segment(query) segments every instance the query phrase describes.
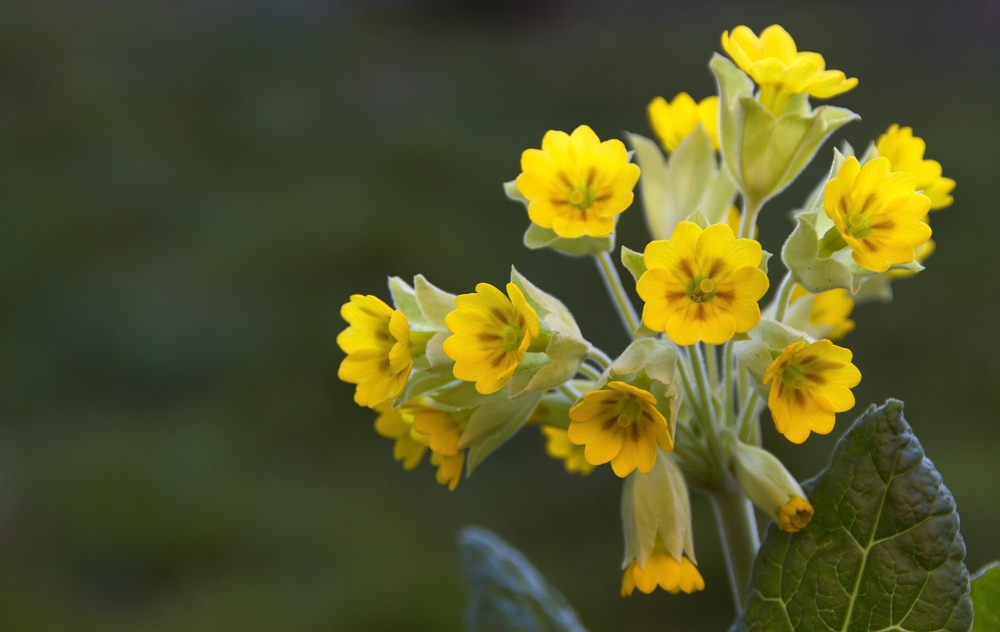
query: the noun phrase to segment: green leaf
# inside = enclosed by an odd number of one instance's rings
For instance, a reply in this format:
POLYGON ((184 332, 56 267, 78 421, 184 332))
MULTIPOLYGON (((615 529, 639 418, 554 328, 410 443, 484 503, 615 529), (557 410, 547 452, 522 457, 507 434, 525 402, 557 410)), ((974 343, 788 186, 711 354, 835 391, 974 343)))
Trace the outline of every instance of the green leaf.
POLYGON ((971 579, 971 596, 975 613, 974 624, 971 632, 1000 632, 1000 561, 989 564, 980 570, 971 579))
POLYGON ((871 407, 837 444, 829 467, 803 486, 816 512, 811 523, 797 534, 787 534, 772 524, 754 564, 748 608, 734 629, 758 631, 817 631, 968 632, 972 623, 973 608, 969 593, 969 573, 963 562, 966 552, 954 499, 902 415, 903 403, 890 399, 882 408, 871 407))
POLYGON ((458 539, 461 574, 468 593, 468 599, 463 617, 464 629, 469 632, 586 632, 577 615, 560 592, 549 584, 522 554, 491 532, 479 527, 466 527, 460 532, 458 539))
POLYGON ((612 250, 614 245, 614 233, 604 237, 561 238, 552 229, 544 228, 536 224, 532 223, 527 230, 524 236, 524 245, 531 250, 546 248, 550 248, 572 256, 583 256, 612 250))

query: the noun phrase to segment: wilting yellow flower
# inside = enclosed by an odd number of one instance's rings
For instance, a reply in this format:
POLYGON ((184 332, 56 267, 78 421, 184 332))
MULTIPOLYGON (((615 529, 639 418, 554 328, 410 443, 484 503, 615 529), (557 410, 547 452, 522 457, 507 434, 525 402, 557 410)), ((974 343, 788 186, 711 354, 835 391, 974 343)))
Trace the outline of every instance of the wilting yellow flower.
POLYGON ((409 322, 402 312, 392 308, 375 296, 352 295, 349 302, 341 307, 341 316, 350 325, 337 336, 337 343, 347 355, 339 367, 338 378, 346 382, 357 384, 354 401, 362 406, 373 407, 388 399, 396 397, 405 386, 413 364, 410 352, 409 322))
POLYGON ((522 173, 516 179, 517 188, 528 201, 528 211, 531 221, 540 226, 551 229, 561 237, 574 238, 585 236, 601 237, 609 235, 614 229, 616 216, 628 208, 633 200, 633 190, 638 180, 640 171, 637 165, 629 163, 628 151, 621 141, 614 139, 602 142, 587 125, 579 126, 570 136, 560 131, 549 131, 544 136, 541 149, 528 149, 523 152, 521 160, 522 173))
POLYGON ((383 437, 395 440, 393 455, 394 460, 401 462, 404 469, 409 471, 415 468, 421 461, 428 447, 428 438, 416 432, 413 427, 414 416, 421 407, 407 404, 393 410, 391 401, 386 400, 374 408, 379 414, 375 422, 375 430, 383 437))
POLYGON ((491 284, 481 283, 476 286, 476 293, 459 295, 456 299, 456 310, 446 315, 445 324, 452 333, 442 344, 446 355, 455 361, 453 372, 457 379, 475 382, 478 393, 487 394, 500 390, 509 380, 534 339, 539 336, 540 329, 537 314, 525 299, 520 289, 511 282, 506 285, 509 298, 491 284))
POLYGON ((645 594, 651 594, 657 586, 673 594, 683 592, 688 594, 705 589, 705 583, 696 566, 684 555, 679 561, 670 555, 658 539, 656 545, 644 568, 640 566, 638 560, 633 560, 624 573, 621 590, 622 597, 630 596, 636 587, 645 594))
POLYGON ((696 223, 684 221, 676 227, 670 239, 650 242, 643 253, 647 270, 637 282, 637 292, 644 302, 643 323, 652 330, 664 332, 678 345, 689 345, 702 341, 712 344, 721 344, 731 339, 734 334, 747 332, 760 322, 759 299, 766 293, 769 284, 766 274, 758 268, 762 255, 761 244, 751 239, 736 239, 732 230, 727 224, 713 224, 703 231, 696 223))
POLYGON ((856 402, 851 389, 861 381, 861 373, 851 362, 852 352, 825 339, 809 344, 802 342, 792 343, 775 359, 765 372, 763 382, 771 385, 768 405, 778 431, 793 443, 802 444, 811 433, 828 434, 834 427, 836 413, 850 410, 856 402))
POLYGON ((710 96, 697 103, 684 91, 674 97, 673 101, 668 103, 663 97, 656 97, 648 106, 647 111, 651 127, 667 152, 673 152, 690 133, 696 128, 699 123, 703 124, 714 149, 718 150, 718 96, 710 96))
POLYGON ((775 114, 780 115, 788 99, 795 94, 805 93, 817 98, 830 98, 853 89, 859 83, 856 78, 848 79, 842 71, 826 70, 825 60, 819 53, 798 51, 793 39, 780 25, 772 25, 763 30, 759 38, 747 26, 737 26, 730 35, 727 30, 722 36, 722 46, 736 64, 760 86, 759 101, 775 114))
POLYGON ((650 473, 656 461, 656 447, 669 451, 673 449, 673 440, 670 435, 666 419, 655 406, 657 400, 650 392, 620 381, 611 381, 605 388, 592 391, 584 395, 569 411, 571 422, 568 432, 569 441, 577 445, 585 445, 585 460, 592 465, 600 465, 610 461, 615 474, 623 478, 637 468, 643 473, 650 473))
POLYGON ((452 492, 458 485, 465 456, 464 451, 458 448, 458 444, 463 430, 462 425, 451 413, 435 408, 424 408, 415 414, 413 421, 413 426, 416 431, 428 437, 428 443, 433 452, 431 459, 432 464, 438 467, 436 479, 439 484, 447 484, 452 492))
POLYGON ((777 523, 782 530, 791 533, 795 533, 808 525, 812 518, 814 513, 814 509, 808 501, 801 497, 795 496, 778 510, 777 523))
POLYGON ((915 188, 931 199, 930 210, 937 210, 945 208, 952 204, 953 198, 950 194, 957 184, 952 178, 942 177, 942 168, 939 162, 923 158, 927 144, 920 138, 914 136, 910 127, 901 128, 896 123, 889 127, 886 133, 879 137, 876 146, 879 155, 890 160, 893 170, 909 172, 916 178, 915 188))
POLYGON ((858 265, 875 272, 884 272, 892 265, 911 263, 915 257, 914 249, 925 243, 931 236, 931 228, 924 220, 930 205, 929 197, 915 192, 915 177, 907 172, 892 172, 889 159, 881 157, 869 161, 862 167, 855 157, 848 157, 838 175, 827 182, 824 192, 824 211, 833 221, 841 239, 852 248, 852 257, 858 265))
POLYGON ((854 301, 845 289, 839 288, 813 295, 801 285, 797 284, 792 291, 790 298, 790 304, 794 304, 801 299, 812 297, 808 323, 814 327, 825 330, 825 335, 815 335, 836 342, 855 329, 856 323, 849 318, 854 306, 854 301))
POLYGON ((549 456, 555 459, 562 460, 566 471, 570 473, 579 473, 583 475, 588 475, 594 470, 594 466, 585 459, 585 447, 573 444, 569 439, 567 430, 551 426, 540 426, 540 430, 546 436, 546 451, 549 456))
MULTIPOLYGON (((932 239, 930 239, 922 245, 915 248, 915 260, 922 264, 936 251, 936 242, 932 239)), ((894 279, 911 277, 917 273, 906 269, 896 269, 890 270, 885 274, 894 279)))

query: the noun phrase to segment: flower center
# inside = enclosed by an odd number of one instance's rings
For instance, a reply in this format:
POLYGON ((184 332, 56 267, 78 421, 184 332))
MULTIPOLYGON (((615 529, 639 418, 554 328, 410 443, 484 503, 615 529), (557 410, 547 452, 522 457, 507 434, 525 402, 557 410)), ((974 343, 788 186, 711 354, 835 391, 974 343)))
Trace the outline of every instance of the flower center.
POLYGON ((709 293, 714 291, 716 286, 714 281, 710 278, 705 278, 700 282, 699 287, 701 291, 705 293, 709 293))
POLYGON ((801 365, 793 364, 785 368, 782 375, 783 381, 786 385, 794 389, 798 390, 804 387, 806 382, 805 378, 807 374, 806 370, 801 365))
POLYGON ((641 409, 638 403, 634 400, 630 398, 625 398, 616 405, 614 411, 617 414, 616 421, 619 427, 623 428, 627 428, 640 419, 641 413, 641 409))
POLYGON ((866 237, 870 231, 870 223, 866 215, 861 211, 853 211, 846 216, 846 224, 847 230, 854 238, 862 239, 866 237))
POLYGON ((696 303, 703 303, 711 300, 717 288, 713 279, 706 277, 698 281, 692 280, 689 285, 690 289, 688 293, 690 299, 696 303))
POLYGON ((521 329, 514 325, 506 325, 501 329, 500 338, 500 343, 502 348, 507 352, 511 352, 519 348, 521 342, 523 337, 523 333, 521 329))
POLYGON ((617 417, 617 423, 620 427, 625 428, 629 427, 632 423, 632 418, 628 414, 622 413, 617 417))
POLYGON ((580 210, 584 210, 592 206, 596 197, 594 193, 589 187, 583 185, 575 188, 568 194, 567 199, 568 204, 580 210))

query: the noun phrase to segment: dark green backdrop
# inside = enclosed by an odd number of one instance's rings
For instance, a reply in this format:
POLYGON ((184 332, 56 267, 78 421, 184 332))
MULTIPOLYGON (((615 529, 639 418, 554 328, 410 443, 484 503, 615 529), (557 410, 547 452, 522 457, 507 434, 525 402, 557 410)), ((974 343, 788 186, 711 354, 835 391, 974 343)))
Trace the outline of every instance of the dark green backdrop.
MULTIPOLYGON (((958 185, 953 207, 933 217, 938 250, 921 276, 896 284, 896 302, 857 309, 858 330, 846 339, 863 373, 856 411, 841 416, 835 433, 794 447, 767 426, 765 441, 803 479, 822 469, 838 436, 863 406, 893 396, 906 400, 908 417, 958 501, 972 568, 999 557, 1000 489, 997 485, 1000 219, 997 206, 1000 5, 995 2, 840 4, 593 2, 385 2, 318 4, 275 2, 5 3, 0 10, 0 630, 158 631, 459 630, 462 598, 453 543, 458 528, 470 522, 490 527, 524 551, 568 596, 592 630, 722 630, 732 613, 713 520, 704 497, 694 497, 697 553, 708 588, 694 596, 618 596, 622 546, 618 515, 619 480, 605 467, 588 477, 570 476, 544 455, 540 433, 528 428, 451 494, 436 484, 428 464, 406 474, 391 458, 391 445, 372 430, 373 414, 351 403, 352 388, 337 381, 339 308, 351 292, 386 294, 385 276, 423 273, 446 290, 467 293, 478 281, 504 282, 511 263, 572 307, 587 337, 614 354, 626 343, 591 263, 521 248, 526 213, 503 197, 500 184, 517 175, 520 151, 538 145, 544 132, 589 123, 604 139, 629 130, 649 135, 644 112, 650 98, 686 90, 699 99, 714 88, 706 65, 722 30, 744 23, 758 30, 776 21, 861 84, 835 101, 864 117, 835 136, 861 146, 893 122, 913 126, 958 185)), ((828 165, 829 145, 801 182, 766 208, 760 239, 774 252, 791 226, 786 216, 828 165)), ((640 250, 646 239, 640 210, 633 207, 620 221, 620 243, 640 250)))

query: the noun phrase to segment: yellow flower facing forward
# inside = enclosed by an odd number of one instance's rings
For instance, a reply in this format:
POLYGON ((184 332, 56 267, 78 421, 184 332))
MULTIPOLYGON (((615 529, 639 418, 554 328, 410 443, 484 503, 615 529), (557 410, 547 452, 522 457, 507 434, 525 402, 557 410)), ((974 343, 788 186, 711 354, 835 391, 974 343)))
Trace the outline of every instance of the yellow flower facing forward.
MULTIPOLYGON (((854 308, 854 301, 845 289, 839 288, 813 295, 801 285, 796 284, 790 296, 790 304, 794 305, 800 300, 806 300, 809 309, 808 320, 808 333, 818 338, 826 338, 832 341, 838 341, 855 329, 856 323, 849 318, 854 308)), ((786 323, 791 319, 786 318, 786 323)))
POLYGON ((890 160, 893 170, 909 172, 916 178, 915 188, 931 199, 930 210, 944 209, 952 204, 953 198, 950 194, 957 184, 953 179, 942 176, 942 166, 935 160, 924 159, 926 144, 921 138, 914 136, 910 127, 901 128, 896 124, 892 124, 886 133, 879 137, 876 146, 879 155, 890 160))
POLYGON ((811 504, 803 498, 798 496, 794 496, 785 504, 778 511, 777 523, 782 530, 789 533, 796 533, 808 525, 814 514, 814 510, 811 504))
POLYGON ((696 223, 684 221, 678 225, 670 239, 650 242, 643 253, 647 270, 637 282, 637 292, 644 302, 643 321, 649 329, 666 333, 677 345, 689 345, 702 341, 712 344, 721 344, 731 339, 734 334, 747 332, 760 322, 759 300, 767 291, 769 284, 766 274, 758 268, 762 255, 761 244, 751 239, 736 239, 728 224, 713 224, 703 231, 696 223))
POLYGON ((464 451, 457 447, 463 430, 462 425, 451 413, 435 408, 426 408, 416 413, 413 420, 413 426, 416 431, 428 437, 428 444, 433 452, 431 459, 432 464, 438 467, 436 478, 437 482, 448 487, 453 492, 459 482, 465 457, 464 451))
POLYGON ((929 197, 915 192, 915 177, 907 172, 892 172, 890 160, 884 157, 874 158, 861 167, 856 157, 849 157, 844 163, 838 175, 827 182, 824 192, 825 213, 832 219, 839 237, 831 231, 823 239, 823 249, 834 250, 844 242, 851 247, 853 260, 859 265, 874 272, 885 272, 890 266, 910 263, 916 258, 914 249, 927 242, 931 235, 931 228, 924 220, 930 205, 929 197))
POLYGON ((550 426, 540 426, 540 430, 546 438, 546 452, 552 458, 563 461, 565 470, 569 473, 579 473, 583 475, 588 475, 594 470, 594 466, 585 459, 585 448, 575 444, 570 441, 567 430, 550 426))
POLYGON ((681 92, 669 103, 662 97, 656 97, 648 106, 647 111, 651 127, 667 152, 673 152, 690 133, 701 123, 711 139, 713 148, 717 150, 719 146, 718 135, 718 96, 710 96, 697 103, 685 92, 681 92))
POLYGON ((628 208, 633 200, 633 190, 638 180, 640 171, 638 166, 629 162, 628 152, 623 143, 615 139, 602 142, 590 128, 584 125, 579 127, 570 135, 560 131, 549 131, 544 136, 541 149, 528 149, 523 152, 521 160, 522 173, 516 179, 517 188, 528 201, 528 211, 531 221, 540 226, 551 229, 562 238, 575 238, 584 236, 601 237, 609 235, 614 229, 616 216, 628 208))
POLYGON ((650 392, 620 381, 611 381, 607 387, 586 393, 569 411, 571 422, 568 432, 568 439, 575 445, 585 445, 584 454, 586 461, 592 465, 599 465, 610 462, 616 475, 623 478, 636 469, 645 474, 652 470, 656 460, 656 446, 668 452, 673 449, 673 440, 670 435, 666 419, 655 406, 657 400, 650 392))
POLYGON ((492 285, 481 283, 476 286, 476 293, 460 295, 456 298, 456 310, 446 315, 445 324, 452 333, 442 344, 446 355, 455 361, 453 372, 457 379, 475 382, 478 393, 487 394, 500 390, 509 380, 534 339, 539 336, 540 328, 537 314, 525 299, 520 289, 512 283, 506 285, 509 298, 492 285))
POLYGON ((811 433, 828 434, 834 427, 836 413, 850 410, 856 402, 851 389, 861 381, 861 373, 851 362, 852 352, 825 339, 809 344, 802 342, 792 343, 775 359, 765 372, 763 382, 770 385, 768 405, 778 431, 793 443, 802 444, 811 433))
POLYGON ((636 559, 624 571, 621 590, 622 597, 630 596, 636 588, 646 594, 652 593, 657 586, 673 594, 683 593, 690 594, 704 589, 705 583, 696 566, 684 555, 679 561, 670 555, 658 539, 653 551, 643 568, 636 559))
POLYGON ((804 93, 817 98, 830 98, 853 89, 859 83, 856 78, 848 79, 842 71, 826 69, 825 60, 819 53, 799 51, 792 37, 780 25, 772 25, 763 30, 759 38, 747 26, 737 26, 731 34, 727 31, 722 34, 722 47, 735 63, 760 86, 759 102, 779 116, 790 96, 804 93))
POLYGON ((414 469, 421 461, 428 447, 428 438, 416 432, 413 427, 413 419, 420 407, 407 404, 396 409, 392 408, 391 401, 386 400, 374 408, 379 414, 375 422, 375 430, 383 437, 395 440, 393 452, 394 460, 401 462, 404 469, 408 471, 414 469))
POLYGON ((410 336, 408 319, 401 311, 395 310, 375 296, 352 295, 350 301, 341 307, 341 316, 350 325, 337 336, 337 343, 347 355, 339 367, 338 378, 346 382, 356 384, 355 402, 361 406, 374 407, 386 400, 396 397, 405 386, 413 364, 410 352, 410 336))

